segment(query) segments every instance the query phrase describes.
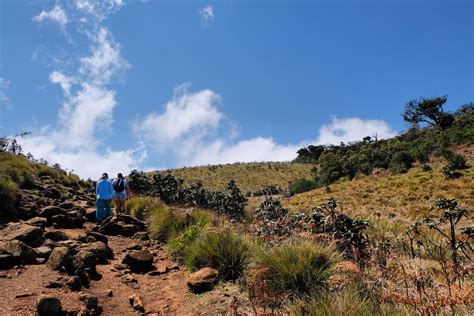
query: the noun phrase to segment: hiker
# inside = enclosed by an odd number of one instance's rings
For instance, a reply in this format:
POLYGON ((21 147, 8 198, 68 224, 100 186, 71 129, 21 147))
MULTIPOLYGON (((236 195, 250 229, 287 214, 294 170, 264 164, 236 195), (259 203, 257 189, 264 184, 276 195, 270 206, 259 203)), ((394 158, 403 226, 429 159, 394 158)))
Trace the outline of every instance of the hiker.
POLYGON ((115 194, 111 183, 108 178, 108 173, 103 173, 100 179, 96 185, 96 193, 97 197, 96 206, 96 219, 98 223, 102 222, 103 220, 112 215, 111 208, 111 201, 115 194))
POLYGON ((122 173, 118 173, 117 178, 112 182, 113 188, 115 192, 115 200, 114 200, 116 208, 116 214, 123 213, 125 210, 125 202, 127 198, 130 194, 129 188, 127 180, 123 177, 122 173))

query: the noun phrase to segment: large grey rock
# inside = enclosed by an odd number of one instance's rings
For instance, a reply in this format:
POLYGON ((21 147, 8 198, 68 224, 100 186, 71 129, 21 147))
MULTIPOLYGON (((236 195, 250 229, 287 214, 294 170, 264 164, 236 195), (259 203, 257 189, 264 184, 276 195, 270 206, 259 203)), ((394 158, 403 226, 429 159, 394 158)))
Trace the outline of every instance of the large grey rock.
POLYGON ((67 240, 70 238, 63 232, 58 230, 54 230, 52 231, 48 231, 44 233, 44 238, 47 239, 55 241, 60 241, 67 240))
POLYGON ((189 275, 187 284, 194 293, 201 293, 207 291, 212 290, 218 278, 218 271, 212 268, 207 267, 192 273, 189 275))
POLYGON ((33 264, 37 263, 36 257, 37 259, 38 255, 33 248, 18 240, 8 241, 0 244, 0 253, 9 253, 20 261, 25 264, 33 264))
POLYGON ((43 242, 43 228, 41 227, 34 226, 23 223, 12 223, 0 231, 0 242, 3 241, 19 240, 32 247, 36 247, 40 246, 43 242))
POLYGON ((51 253, 47 262, 47 265, 54 270, 69 270, 71 266, 71 254, 69 248, 65 247, 55 247, 51 253))
POLYGON ((6 254, 0 254, 0 270, 6 270, 11 269, 17 265, 21 264, 20 260, 12 255, 8 253, 4 253, 6 254))
POLYGON ((154 269, 153 262, 153 257, 151 253, 147 250, 138 250, 127 253, 122 262, 128 266, 132 272, 139 273, 145 273, 154 269))
POLYGON ((37 302, 37 312, 39 316, 58 316, 62 314, 62 309, 60 300, 56 297, 48 295, 41 295, 37 302))
POLYGON ((92 252, 97 258, 98 262, 102 264, 106 264, 110 258, 110 260, 114 260, 114 255, 113 251, 109 246, 104 243, 100 241, 98 241, 81 247, 81 250, 88 251, 92 252))
POLYGON ((68 212, 66 210, 60 207, 54 206, 47 206, 40 211, 39 216, 42 217, 48 218, 48 219, 56 215, 64 215, 68 212))
POLYGON ((141 221, 131 216, 121 214, 116 216, 110 217, 105 220, 98 226, 94 228, 94 230, 106 235, 120 235, 128 237, 132 237, 136 232, 145 230, 145 224, 141 221))
POLYGON ((43 217, 33 217, 25 222, 25 223, 30 225, 39 227, 43 228, 46 227, 47 223, 47 219, 43 217))

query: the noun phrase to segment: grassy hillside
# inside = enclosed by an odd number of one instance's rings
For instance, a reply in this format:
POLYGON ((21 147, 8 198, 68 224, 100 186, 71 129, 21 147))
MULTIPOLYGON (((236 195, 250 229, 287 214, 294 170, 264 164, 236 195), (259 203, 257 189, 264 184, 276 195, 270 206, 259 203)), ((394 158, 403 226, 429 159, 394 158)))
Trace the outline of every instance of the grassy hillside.
POLYGON ((392 228, 403 227, 417 217, 428 215, 432 209, 434 200, 443 197, 457 199, 460 204, 470 209, 474 209, 474 145, 455 150, 463 155, 468 161, 470 168, 460 171, 464 175, 457 179, 446 180, 441 170, 446 163, 443 158, 437 158, 431 161, 432 171, 423 171, 421 166, 414 167, 406 173, 396 174, 386 170, 380 171, 368 176, 359 176, 352 180, 342 179, 330 185, 329 190, 322 188, 296 195, 282 203, 292 211, 307 211, 320 204, 332 196, 340 201, 344 212, 350 215, 374 219, 378 221, 387 221, 392 228), (381 215, 378 219, 377 213, 381 215))
POLYGON ((192 167, 160 171, 159 172, 164 174, 169 172, 174 176, 178 178, 184 179, 186 185, 201 181, 205 188, 213 190, 222 190, 228 182, 232 179, 236 181, 239 188, 244 192, 253 192, 267 186, 279 186, 283 188, 287 187, 289 181, 293 181, 301 178, 311 178, 311 170, 312 166, 310 164, 279 162, 266 162, 262 163, 239 163, 209 166, 192 167))

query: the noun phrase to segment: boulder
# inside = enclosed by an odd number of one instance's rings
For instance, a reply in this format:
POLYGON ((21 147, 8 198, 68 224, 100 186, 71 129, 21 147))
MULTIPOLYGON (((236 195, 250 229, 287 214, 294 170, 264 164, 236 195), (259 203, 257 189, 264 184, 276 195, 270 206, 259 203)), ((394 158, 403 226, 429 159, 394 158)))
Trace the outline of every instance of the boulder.
POLYGON ((47 219, 43 217, 33 217, 25 222, 25 223, 30 225, 39 227, 43 228, 46 227, 47 223, 47 219))
POLYGON ((85 216, 87 221, 92 222, 96 222, 96 209, 94 208, 87 208, 86 211, 85 216))
POLYGON ((40 211, 39 216, 42 217, 49 219, 54 216, 57 215, 64 215, 68 212, 66 210, 60 207, 54 206, 47 206, 40 211))
POLYGON ((45 232, 44 237, 46 239, 52 240, 55 241, 59 241, 68 240, 69 238, 64 232, 57 230, 52 230, 54 231, 49 231, 45 232))
POLYGON ((35 248, 35 250, 37 254, 38 258, 43 258, 48 259, 52 251, 52 248, 47 246, 43 246, 35 248))
POLYGON ((132 272, 139 273, 145 273, 154 269, 153 262, 153 257, 151 253, 147 250, 138 250, 127 253, 122 262, 128 266, 132 272))
POLYGON ((34 226, 23 223, 17 223, 12 223, 0 231, 0 242, 3 241, 19 240, 32 247, 36 247, 40 246, 43 242, 43 231, 44 231, 42 227, 34 226))
POLYGON ((52 225, 56 228, 76 228, 77 224, 74 217, 72 217, 68 214, 59 214, 51 217, 51 221, 52 225))
POLYGON ((109 259, 112 260, 114 259, 114 254, 112 250, 109 246, 104 243, 100 241, 97 241, 82 247, 80 248, 84 251, 89 251, 93 253, 96 257, 99 263, 103 264, 107 264, 109 259))
POLYGON ((74 203, 70 201, 67 201, 62 203, 57 206, 66 210, 72 210, 75 206, 75 204, 74 203))
POLYGON ((18 240, 13 240, 11 241, 7 241, 0 245, 0 253, 9 253, 20 261, 25 264, 36 264, 38 255, 36 251, 32 248, 24 243, 18 240))
POLYGON ((189 275, 187 284, 194 293, 201 293, 207 291, 212 290, 218 278, 218 271, 212 268, 207 267, 192 273, 189 275))
POLYGON ((0 254, 0 270, 6 270, 11 269, 16 266, 20 264, 21 264, 20 260, 12 255, 8 253, 4 253, 6 254, 0 254))
POLYGON ((91 236, 92 237, 97 241, 103 242, 104 244, 108 244, 108 237, 100 233, 91 231, 86 232, 87 236, 91 236))
POLYGON ((62 309, 60 300, 56 297, 48 295, 41 295, 37 302, 37 312, 39 316, 44 316, 61 315, 62 313, 62 309))
POLYGON ((107 235, 121 235, 127 237, 132 237, 136 233, 140 231, 145 231, 145 224, 131 216, 127 215, 120 214, 116 216, 110 217, 105 220, 99 225, 94 228, 94 231, 107 235))
POLYGON ((53 187, 50 187, 42 191, 43 196, 45 196, 54 199, 61 199, 62 195, 62 193, 57 189, 53 187))
POLYGON ((147 232, 145 231, 140 231, 136 233, 133 236, 134 239, 143 240, 141 241, 149 240, 149 237, 147 232))
POLYGON ((97 274, 96 269, 97 259, 95 255, 91 252, 90 251, 80 250, 72 259, 72 265, 74 270, 76 274, 80 274, 79 271, 84 271, 90 274, 97 274))
POLYGON ((71 266, 71 256, 69 248, 65 247, 57 247, 52 250, 52 251, 47 262, 47 265, 54 270, 65 270, 63 269, 69 270, 71 266))

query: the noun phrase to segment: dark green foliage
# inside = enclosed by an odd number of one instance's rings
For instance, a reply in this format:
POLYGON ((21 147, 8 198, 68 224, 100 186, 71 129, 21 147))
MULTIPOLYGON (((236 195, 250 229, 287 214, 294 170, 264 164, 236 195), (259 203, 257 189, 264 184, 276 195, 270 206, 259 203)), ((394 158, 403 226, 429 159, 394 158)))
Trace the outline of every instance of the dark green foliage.
POLYGON ((414 159, 410 153, 406 151, 399 151, 401 152, 396 152, 393 156, 390 162, 390 169, 395 172, 402 173, 406 172, 411 168, 414 161, 414 159))
POLYGON ((281 187, 273 186, 266 186, 261 189, 256 191, 249 195, 258 196, 263 196, 278 195, 283 193, 283 189, 281 187))
POLYGON ((442 170, 447 180, 448 179, 455 179, 460 177, 463 175, 457 170, 460 170, 468 168, 466 160, 462 155, 453 152, 449 150, 446 150, 442 152, 442 156, 447 160, 448 164, 444 166, 442 170))
POLYGON ((298 156, 297 157, 294 161, 294 162, 305 163, 312 163, 317 162, 322 153, 326 150, 326 146, 318 145, 319 146, 310 145, 307 147, 305 147, 297 151, 298 156))
POLYGON ((234 280, 241 276, 247 264, 250 255, 249 251, 249 247, 244 239, 237 234, 228 230, 222 231, 213 231, 202 234, 195 242, 190 245, 186 252, 185 259, 185 263, 191 271, 206 267, 211 267, 217 269, 221 278, 225 280, 234 280))
POLYGON ((450 114, 443 111, 443 106, 447 101, 447 95, 442 97, 432 98, 418 100, 412 100, 406 103, 405 110, 402 115, 404 120, 412 124, 417 125, 423 122, 428 124, 432 126, 437 126, 443 129, 450 127, 454 121, 454 117, 450 114))
POLYGON ((185 187, 182 179, 178 179, 169 173, 165 174, 154 174, 151 181, 146 174, 134 170, 129 176, 129 184, 132 190, 136 192, 143 193, 159 198, 164 202, 168 204, 187 204, 215 210, 229 215, 233 217, 241 217, 244 212, 244 208, 247 202, 247 198, 245 197, 237 186, 234 180, 230 181, 223 191, 208 191, 199 182, 188 187, 185 187))
POLYGON ((262 219, 265 220, 275 220, 284 217, 288 212, 288 210, 281 205, 280 201, 276 200, 274 200, 270 197, 267 198, 267 199, 262 202, 260 206, 256 209, 255 214, 256 218, 262 219))
POLYGON ((128 179, 129 186, 132 191, 139 194, 144 194, 148 192, 150 190, 151 186, 151 182, 149 178, 143 171, 134 170, 129 174, 128 179))
MULTIPOLYGON (((451 119, 446 119, 441 109, 431 109, 426 103, 423 107, 424 114, 421 118, 432 123, 425 127, 413 126, 400 135, 389 139, 379 140, 366 137, 362 141, 346 144, 323 146, 324 150, 318 145, 317 159, 308 159, 310 152, 305 148, 299 151, 295 161, 307 162, 308 161, 316 164, 312 171, 316 181, 324 185, 328 185, 344 177, 351 179, 358 173, 369 175, 375 168, 390 169, 394 172, 405 172, 417 161, 423 164, 428 163, 430 155, 453 145, 464 144, 472 144, 474 140, 474 108, 472 104, 464 106, 453 115, 449 114, 452 119, 452 123, 446 124, 451 119)), ((420 119, 421 114, 416 113, 414 108, 420 101, 413 101, 406 115, 416 121, 420 119)), ((447 175, 457 176, 451 165, 446 171, 447 175)), ((434 103, 441 104, 444 99, 442 98, 434 103)))
POLYGON ((306 179, 302 178, 290 183, 289 188, 290 195, 293 196, 293 195, 309 191, 321 187, 319 183, 314 180, 306 179))
POLYGON ((18 188, 16 183, 12 181, 9 177, 3 176, 0 175, 0 223, 5 222, 12 220, 16 220, 16 215, 15 209, 17 204, 17 200, 18 188))

